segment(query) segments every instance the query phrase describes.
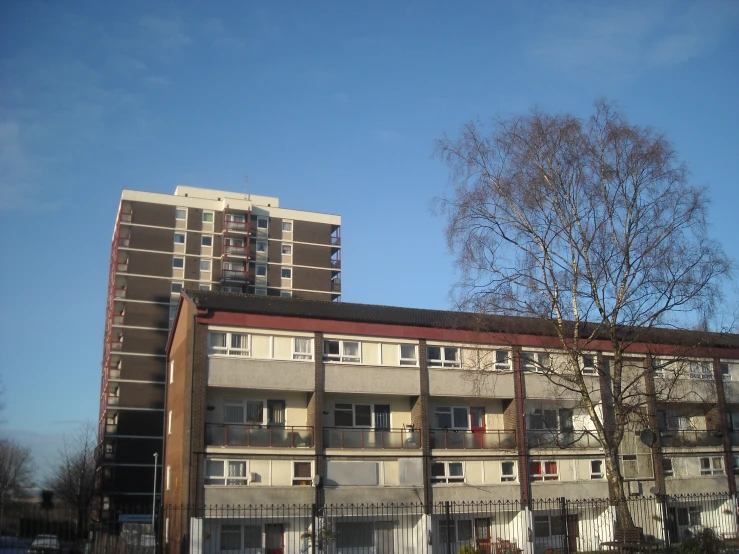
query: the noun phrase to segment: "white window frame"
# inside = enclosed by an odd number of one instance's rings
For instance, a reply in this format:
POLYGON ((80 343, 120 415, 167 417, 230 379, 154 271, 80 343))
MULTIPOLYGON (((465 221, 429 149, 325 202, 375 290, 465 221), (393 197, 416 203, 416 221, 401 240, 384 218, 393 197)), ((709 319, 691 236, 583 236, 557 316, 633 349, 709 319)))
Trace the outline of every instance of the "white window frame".
POLYGON ((280 275, 282 280, 292 280, 292 268, 290 267, 281 267, 280 271, 280 275), (289 278, 284 275, 285 271, 289 273, 289 278))
POLYGON ((183 256, 173 256, 173 260, 172 265, 173 269, 183 269, 184 271, 185 261, 185 257, 183 256), (179 267, 178 266, 174 264, 177 260, 181 260, 183 266, 179 267))
POLYGON ((496 371, 512 371, 512 354, 510 350, 500 349, 496 349, 492 351, 493 353, 493 369, 496 371), (505 357, 505 361, 499 361, 499 354, 503 354, 505 357))
POLYGON ((188 211, 187 207, 176 207, 175 212, 175 219, 181 221, 187 221, 188 217, 188 211), (180 212, 184 212, 184 217, 180 217, 179 218, 180 212))
POLYGON ((662 462, 663 476, 666 478, 674 477, 675 475, 674 469, 673 458, 669 457, 663 457, 662 462), (669 465, 669 469, 664 466, 669 465))
POLYGON ((258 216, 257 219, 257 229, 263 229, 267 230, 269 225, 269 218, 264 216, 258 216), (261 222, 265 222, 264 226, 260 225, 261 222))
POLYGON ((202 215, 202 221, 203 223, 207 223, 214 224, 215 222, 215 213, 212 211, 203 210, 202 215), (207 214, 211 216, 211 221, 207 221, 206 218, 207 214))
POLYGON ((222 269, 226 271, 242 272, 246 272, 246 262, 241 260, 230 260, 222 262, 222 269))
POLYGON ((333 363, 352 363, 357 364, 361 363, 362 357, 362 342, 357 340, 328 339, 324 339, 323 360, 333 363), (339 354, 326 354, 326 345, 330 343, 338 343, 339 347, 339 354), (347 355, 345 351, 345 344, 349 344, 357 344, 357 355, 347 355))
POLYGON ((205 247, 212 248, 213 246, 213 235, 207 234, 202 234, 201 237, 201 247, 205 247), (210 240, 210 244, 205 244, 205 243, 206 238, 210 240))
POLYGON ((251 357, 251 334, 247 333, 241 333, 226 331, 210 330, 208 337, 208 344, 209 356, 230 356, 251 357), (225 346, 213 346, 213 337, 217 334, 225 334, 225 346), (233 342, 232 337, 239 335, 246 342, 246 347, 236 347, 230 346, 233 342))
POLYGON ((262 277, 266 279, 267 277, 267 265, 265 264, 255 264, 255 277, 262 277), (260 269, 263 269, 264 273, 260 275, 260 269))
POLYGON ((292 291, 288 290, 281 290, 280 293, 280 297, 287 298, 292 298, 292 291))
POLYGON ((500 479, 501 482, 517 482, 517 462, 512 460, 501 460, 500 479), (512 473, 508 474, 504 472, 504 464, 511 464, 512 468, 512 473))
POLYGON ((540 513, 533 513, 534 531, 535 537, 540 539, 544 538, 559 537, 564 536, 565 529, 563 525, 567 524, 562 520, 562 516, 560 514, 540 513), (546 535, 542 534, 536 532, 536 522, 537 518, 541 523, 546 518, 548 526, 548 531, 546 535), (553 526, 551 521, 556 518, 560 520, 560 527, 563 533, 555 534, 552 531, 553 526))
POLYGON ((335 427, 345 429, 357 428, 360 429, 370 429, 374 428, 374 415, 375 413, 374 404, 344 402, 342 403, 334 403, 334 423, 335 427), (369 425, 361 425, 357 424, 357 406, 369 407, 369 425), (339 410, 343 413, 351 411, 352 419, 352 426, 342 425, 338 425, 336 422, 336 414, 339 410), (340 409, 339 406, 343 406, 340 409))
POLYGON ((465 543, 465 544, 473 542, 475 538, 475 530, 474 521, 471 519, 459 519, 449 520, 452 526, 447 527, 447 521, 444 519, 440 519, 437 523, 438 540, 440 545, 445 545, 449 542, 455 545, 461 543, 465 543), (468 538, 461 538, 460 535, 459 528, 461 523, 465 524, 469 524, 471 533, 468 538), (449 533, 450 528, 454 533, 449 533))
POLYGON ((173 236, 173 240, 174 244, 180 244, 185 245, 186 243, 186 233, 180 232, 175 232, 173 236), (183 238, 181 242, 180 242, 176 240, 178 236, 183 238))
POLYGON ((600 480, 605 478, 605 465, 604 460, 600 459, 592 459, 589 461, 590 471, 590 480, 600 480), (599 464, 599 470, 596 471, 594 464, 599 464))
POLYGON ((212 260, 210 259, 203 259, 201 258, 199 262, 199 268, 201 272, 210 273, 212 270, 212 260))
POLYGON ((211 284, 209 283, 199 283, 198 286, 198 290, 205 291, 210 291, 211 289, 211 284))
POLYGON ((281 245, 281 254, 284 256, 292 256, 293 254, 293 244, 291 243, 284 243, 284 241, 281 245), (288 250, 287 252, 284 250, 288 250))
POLYGON ((430 476, 430 481, 433 483, 465 483, 465 465, 463 461, 452 461, 432 460, 432 467, 437 464, 443 464, 444 468, 444 476, 430 476), (452 476, 450 473, 450 464, 459 465, 462 471, 462 476, 456 475, 452 476))
POLYGON ((226 218, 225 218, 227 222, 240 223, 246 223, 246 215, 242 213, 236 213, 230 212, 226 214, 226 218))
POLYGON ((398 345, 399 366, 409 366, 416 367, 419 365, 418 356, 418 344, 405 344, 402 343, 398 345), (413 348, 413 358, 403 357, 403 349, 404 347, 408 348, 409 347, 413 348))
POLYGON ((292 233, 293 231, 293 220, 282 219, 282 223, 281 228, 283 233, 292 233), (290 228, 286 229, 286 226, 290 228))
POLYGON ((295 360, 305 361, 308 360, 313 360, 313 353, 314 349, 313 346, 314 340, 310 337, 293 337, 293 340, 291 341, 292 347, 292 359, 295 360), (296 347, 299 341, 307 341, 308 349, 306 350, 298 350, 296 347))
POLYGON ((704 456, 699 458, 700 471, 700 475, 703 476, 724 475, 724 469, 723 456, 704 456), (704 467, 704 460, 705 462, 708 467, 704 467))
POLYGON ((204 476, 204 480, 205 486, 236 486, 240 487, 248 485, 250 480, 249 464, 249 460, 234 459, 213 457, 206 457, 205 461, 204 476), (222 476, 213 476, 208 473, 209 463, 222 463, 222 476), (243 464, 244 471, 244 475, 229 475, 230 463, 237 464, 243 464), (221 479, 224 483, 218 483, 208 482, 221 479))
POLYGON ((427 367, 436 367, 461 368, 460 354, 460 348, 455 346, 431 345, 427 345, 427 367), (430 358, 430 348, 440 348, 440 358, 430 358), (454 351, 454 358, 449 358, 448 354, 454 351))
POLYGON ((184 283, 180 281, 173 281, 171 282, 170 293, 172 295, 176 295, 181 294, 181 292, 184 287, 184 283), (176 286, 179 285, 179 290, 175 290, 176 286))
POLYGON ((732 373, 731 369, 732 363, 727 361, 720 361, 720 369, 723 381, 728 381, 732 380, 732 373))
POLYGON ((256 242, 256 246, 255 246, 257 254, 263 253, 267 255, 269 247, 268 242, 268 241, 264 240, 257 240, 256 242), (263 249, 260 249, 260 246, 263 246, 263 249))
POLYGON ((470 430, 470 411, 468 406, 436 406, 434 410, 434 421, 437 426, 434 428, 439 429, 464 430, 470 430), (438 426, 438 412, 443 411, 442 413, 447 413, 450 415, 452 426, 438 426), (455 410, 465 410, 465 426, 462 427, 455 424, 455 410))
POLYGON ((710 362, 695 360, 688 361, 689 378, 695 380, 713 380, 713 371, 710 362))
POLYGON ((544 460, 537 460, 539 459, 530 461, 529 466, 529 473, 532 481, 559 481, 559 475, 558 470, 559 468, 558 461, 550 459, 544 460), (533 473, 532 465, 536 463, 540 464, 542 473, 533 473), (546 464, 555 464, 556 473, 549 473, 548 474, 546 464))
POLYGON ((539 373, 546 373, 551 367, 551 357, 549 353, 543 352, 523 351, 521 354, 521 367, 523 371, 539 373))
POLYGON ((291 466, 291 482, 292 486, 312 486, 313 482, 313 477, 315 474, 314 462, 306 460, 293 460, 291 466), (310 463, 310 477, 295 477, 295 468, 298 463, 310 463))
POLYGON ((255 287, 255 289, 254 294, 260 296, 267 296, 268 292, 266 287, 255 287))
POLYGON ((270 425, 275 422, 269 422, 269 400, 278 401, 285 403, 284 399, 272 398, 270 399, 264 398, 228 397, 224 397, 222 401, 223 413, 222 419, 226 425, 250 425, 257 426, 270 425), (226 408, 229 407, 237 407, 241 409, 243 414, 241 421, 227 421, 226 414, 226 408), (249 420, 249 403, 256 404, 261 404, 261 415, 259 420, 249 420))
POLYGON ((597 375, 597 358, 595 354, 584 354, 580 356, 580 368, 583 375, 593 376, 597 375))

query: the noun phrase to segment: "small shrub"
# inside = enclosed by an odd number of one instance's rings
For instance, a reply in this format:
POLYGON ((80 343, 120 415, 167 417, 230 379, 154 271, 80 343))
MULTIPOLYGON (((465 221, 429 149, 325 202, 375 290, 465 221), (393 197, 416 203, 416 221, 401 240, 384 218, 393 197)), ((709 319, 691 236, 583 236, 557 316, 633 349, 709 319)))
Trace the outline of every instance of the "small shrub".
POLYGON ((483 550, 474 546, 470 544, 464 544, 460 549, 459 554, 483 554, 483 550))
POLYGON ((720 541, 713 529, 706 528, 688 536, 683 542, 681 546, 681 554, 714 554, 718 552, 720 547, 720 541))

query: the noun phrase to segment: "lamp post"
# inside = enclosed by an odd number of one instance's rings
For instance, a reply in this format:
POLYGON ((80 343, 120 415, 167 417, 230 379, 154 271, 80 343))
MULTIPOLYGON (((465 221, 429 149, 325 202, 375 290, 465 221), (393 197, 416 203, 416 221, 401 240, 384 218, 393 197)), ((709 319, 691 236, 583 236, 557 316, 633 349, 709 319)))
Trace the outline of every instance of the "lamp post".
POLYGON ((156 506, 156 499, 157 477, 157 471, 158 453, 154 453, 154 478, 153 493, 152 516, 151 524, 152 526, 152 531, 154 531, 155 522, 156 506))

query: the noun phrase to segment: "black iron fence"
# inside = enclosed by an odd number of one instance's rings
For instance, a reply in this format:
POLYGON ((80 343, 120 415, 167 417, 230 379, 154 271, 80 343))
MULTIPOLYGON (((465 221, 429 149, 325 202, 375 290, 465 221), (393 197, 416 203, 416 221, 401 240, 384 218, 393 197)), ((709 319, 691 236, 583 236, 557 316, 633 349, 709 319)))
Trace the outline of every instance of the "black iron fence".
POLYGON ((528 507, 514 501, 462 502, 439 502, 429 506, 421 504, 285 505, 259 506, 169 506, 119 510, 106 521, 87 521, 80 526, 75 510, 45 510, 35 505, 7 506, 1 522, 0 553, 25 553, 34 550, 33 540, 59 545, 59 552, 131 554, 199 553, 330 554, 569 554, 612 550, 636 552, 670 552, 676 554, 739 552, 737 541, 737 498, 725 494, 686 496, 633 497, 626 501, 629 521, 623 521, 623 511, 603 499, 568 500, 563 498, 533 500, 528 507))

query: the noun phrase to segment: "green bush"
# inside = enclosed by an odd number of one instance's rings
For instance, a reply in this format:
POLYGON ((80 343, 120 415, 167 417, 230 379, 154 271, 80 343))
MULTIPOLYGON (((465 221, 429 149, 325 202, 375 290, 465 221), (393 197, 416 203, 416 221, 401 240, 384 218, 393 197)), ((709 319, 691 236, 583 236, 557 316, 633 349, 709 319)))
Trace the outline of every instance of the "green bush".
POLYGON ((682 554, 714 554, 718 552, 720 547, 720 541, 713 529, 706 528, 696 533, 690 535, 682 542, 681 549, 682 554))
POLYGON ((483 550, 474 546, 470 544, 464 544, 460 549, 459 554, 483 554, 483 550))

